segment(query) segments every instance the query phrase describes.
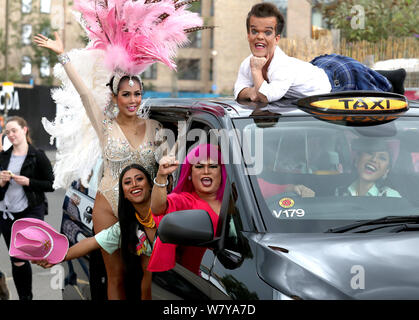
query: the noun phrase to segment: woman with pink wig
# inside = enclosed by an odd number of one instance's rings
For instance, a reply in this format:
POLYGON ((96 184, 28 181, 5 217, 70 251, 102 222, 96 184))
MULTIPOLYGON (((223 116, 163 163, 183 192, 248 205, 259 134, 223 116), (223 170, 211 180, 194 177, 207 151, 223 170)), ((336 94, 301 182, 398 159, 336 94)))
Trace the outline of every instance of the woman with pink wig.
MULTIPOLYGON (((151 200, 151 209, 157 226, 165 214, 182 210, 202 209, 208 212, 211 218, 215 234, 223 196, 226 180, 226 171, 222 159, 222 155, 217 146, 209 144, 201 144, 191 150, 186 157, 184 162, 181 168, 181 172, 178 184, 169 195, 167 195, 166 188, 168 176, 178 168, 179 162, 172 156, 166 156, 161 159, 159 163, 159 168, 154 183, 151 200)), ((188 246, 184 247, 179 247, 176 245, 163 243, 157 237, 153 250, 148 267, 149 271, 156 272, 166 271, 174 267, 176 261, 192 272, 199 274, 199 267, 206 248, 188 246)))

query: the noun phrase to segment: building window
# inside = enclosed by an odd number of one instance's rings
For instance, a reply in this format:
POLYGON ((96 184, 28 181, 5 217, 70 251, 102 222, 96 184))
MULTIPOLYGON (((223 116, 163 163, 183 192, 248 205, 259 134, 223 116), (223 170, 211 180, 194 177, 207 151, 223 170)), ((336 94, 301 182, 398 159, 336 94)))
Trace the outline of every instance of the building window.
POLYGON ((154 64, 152 65, 141 74, 143 75, 141 75, 143 79, 147 79, 149 80, 153 79, 157 79, 157 64, 154 64))
POLYGON ((49 14, 51 11, 51 0, 41 0, 40 3, 40 12, 43 13, 49 14))
POLYGON ((26 56, 23 56, 22 59, 22 63, 21 74, 24 76, 33 74, 32 73, 32 65, 30 57, 26 56))
POLYGON ((188 34, 188 39, 189 37, 190 42, 188 46, 190 48, 201 48, 202 46, 202 33, 201 31, 197 31, 188 34))
POLYGON ((178 59, 177 63, 178 71, 178 79, 183 80, 200 80, 201 76, 200 59, 178 59))
POLYGON ((30 13, 32 9, 32 0, 22 0, 22 9, 21 7, 22 13, 30 13))
POLYGON ((40 76, 43 77, 49 77, 50 75, 50 68, 49 59, 47 57, 43 57, 41 58, 40 71, 40 76))
POLYGON ((30 45, 31 43, 32 29, 32 25, 28 24, 24 24, 22 27, 22 44, 25 45, 30 45))

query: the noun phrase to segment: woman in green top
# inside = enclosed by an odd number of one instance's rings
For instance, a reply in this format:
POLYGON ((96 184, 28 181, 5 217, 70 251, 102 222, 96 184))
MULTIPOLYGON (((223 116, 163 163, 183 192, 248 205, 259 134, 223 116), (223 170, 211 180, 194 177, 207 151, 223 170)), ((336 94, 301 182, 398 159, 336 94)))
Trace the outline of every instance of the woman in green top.
POLYGON ((390 171, 392 162, 392 155, 387 141, 370 138, 361 138, 353 141, 353 150, 357 152, 355 163, 355 165, 358 175, 357 179, 348 186, 338 188, 336 191, 336 195, 345 196, 373 196, 396 197, 401 197, 398 191, 386 186, 386 179, 390 171))
MULTIPOLYGON (((150 174, 141 166, 137 164, 131 164, 122 170, 119 180, 119 201, 118 205, 119 221, 110 227, 101 231, 93 237, 86 238, 69 248, 66 256, 63 261, 66 261, 81 257, 92 251, 100 248, 111 254, 115 251, 120 248, 122 256, 124 268, 125 292, 128 299, 133 299, 137 298, 135 292, 139 292, 135 285, 141 273, 135 260, 140 259, 143 275, 141 282, 141 300, 151 300, 151 287, 152 273, 147 270, 148 263, 152 250, 152 244, 155 237, 156 227, 150 211, 151 192, 153 185, 150 174)), ((53 265, 44 260, 35 263, 45 268, 53 267, 53 265)))

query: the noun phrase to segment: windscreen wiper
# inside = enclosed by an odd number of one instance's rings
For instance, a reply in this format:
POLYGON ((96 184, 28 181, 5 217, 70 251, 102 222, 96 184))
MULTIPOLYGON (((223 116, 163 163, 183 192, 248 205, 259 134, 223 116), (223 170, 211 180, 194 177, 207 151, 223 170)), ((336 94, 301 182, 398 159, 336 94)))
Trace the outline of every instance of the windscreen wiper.
POLYGON ((419 224, 419 215, 411 215, 409 216, 388 216, 377 219, 359 222, 352 224, 340 227, 329 229, 325 233, 342 233, 361 227, 370 225, 391 224, 399 224, 408 223, 419 224))

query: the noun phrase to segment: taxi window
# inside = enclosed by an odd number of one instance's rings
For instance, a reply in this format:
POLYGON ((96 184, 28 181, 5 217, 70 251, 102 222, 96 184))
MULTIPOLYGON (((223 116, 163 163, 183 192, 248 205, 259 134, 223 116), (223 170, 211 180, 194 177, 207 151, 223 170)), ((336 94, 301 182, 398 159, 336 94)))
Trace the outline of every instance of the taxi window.
MULTIPOLYGON (((390 123, 358 127, 345 126, 308 117, 286 117, 272 121, 245 119, 236 120, 235 124, 245 133, 260 131, 263 137, 263 148, 256 154, 256 161, 263 164, 260 169, 249 176, 267 226, 277 231, 286 231, 292 223, 295 231, 313 232, 323 230, 326 224, 332 225, 338 220, 352 220, 373 219, 391 215, 414 215, 419 211, 419 120, 401 118, 390 123)), ((243 146, 249 141, 243 140, 243 146)), ((245 148, 252 149, 252 145, 245 148)))

